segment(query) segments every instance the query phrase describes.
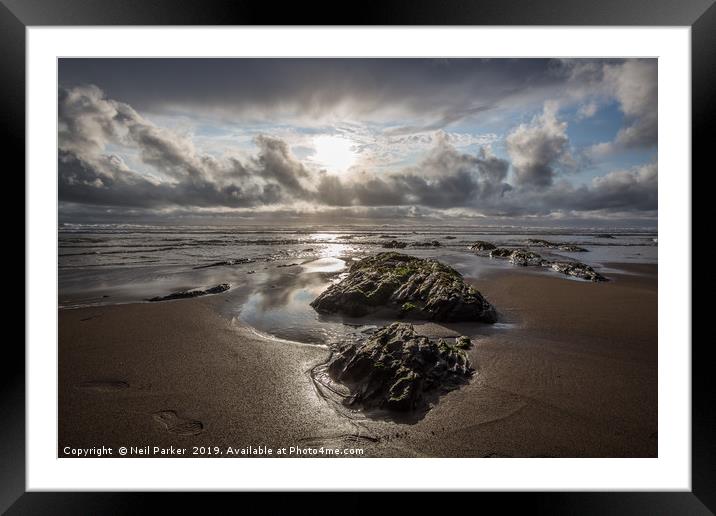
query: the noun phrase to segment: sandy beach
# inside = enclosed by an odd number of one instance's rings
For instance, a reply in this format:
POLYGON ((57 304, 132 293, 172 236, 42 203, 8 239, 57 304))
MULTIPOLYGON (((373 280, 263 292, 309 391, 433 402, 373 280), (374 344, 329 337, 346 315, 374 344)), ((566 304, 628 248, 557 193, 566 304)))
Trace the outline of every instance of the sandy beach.
POLYGON ((222 295, 185 300, 59 310, 59 401, 58 456, 72 456, 77 450, 108 446, 116 457, 120 446, 186 449, 184 456, 218 456, 213 454, 192 455, 193 446, 216 448, 220 457, 228 451, 263 446, 276 450, 283 447, 361 449, 361 456, 406 457, 651 457, 657 456, 657 265, 611 264, 627 273, 613 273, 608 283, 591 283, 518 268, 493 272, 473 284, 499 309, 501 328, 487 328, 468 353, 477 371, 469 384, 446 395, 420 420, 405 422, 372 419, 340 410, 316 391, 309 370, 326 360, 330 351, 324 346, 302 344, 267 338, 221 312, 222 295))

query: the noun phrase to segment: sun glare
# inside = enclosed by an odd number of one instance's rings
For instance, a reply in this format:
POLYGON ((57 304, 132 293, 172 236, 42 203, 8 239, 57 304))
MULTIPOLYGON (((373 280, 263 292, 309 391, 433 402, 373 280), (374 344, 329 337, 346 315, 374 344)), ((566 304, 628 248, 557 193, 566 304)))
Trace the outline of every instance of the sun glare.
POLYGON ((324 135, 315 138, 313 143, 316 151, 314 159, 318 164, 330 171, 337 172, 345 171, 351 167, 357 159, 358 155, 354 148, 354 142, 341 137, 324 135))

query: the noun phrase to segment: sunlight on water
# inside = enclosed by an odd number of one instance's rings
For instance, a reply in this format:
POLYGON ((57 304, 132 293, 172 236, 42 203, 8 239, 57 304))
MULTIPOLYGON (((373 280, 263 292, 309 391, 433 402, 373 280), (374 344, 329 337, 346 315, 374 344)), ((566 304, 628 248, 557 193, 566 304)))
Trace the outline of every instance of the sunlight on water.
POLYGON ((309 273, 324 272, 329 273, 338 272, 344 269, 346 265, 345 261, 337 258, 329 257, 324 258, 320 258, 307 263, 302 264, 302 268, 305 273, 309 273))

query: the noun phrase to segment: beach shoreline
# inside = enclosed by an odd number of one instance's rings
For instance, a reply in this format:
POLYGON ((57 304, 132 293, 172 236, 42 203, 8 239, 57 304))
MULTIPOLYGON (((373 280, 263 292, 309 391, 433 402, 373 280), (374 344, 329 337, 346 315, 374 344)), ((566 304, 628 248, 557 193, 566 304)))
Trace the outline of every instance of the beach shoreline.
POLYGON ((118 457, 120 447, 150 448, 151 453, 127 456, 158 457, 152 450, 187 449, 186 457, 227 457, 227 450, 333 447, 362 450, 362 457, 656 457, 658 449, 657 420, 657 266, 653 264, 606 264, 629 274, 610 274, 611 282, 597 284, 516 268, 494 271, 475 281, 475 285, 499 310, 504 328, 485 327, 468 353, 478 372, 469 384, 444 396, 425 416, 412 423, 367 418, 359 413, 346 415, 317 393, 309 371, 329 357, 328 347, 269 338, 221 312, 222 295, 155 303, 134 303, 59 310, 58 457, 72 457, 74 450, 110 447, 118 457), (219 453, 192 455, 192 447, 218 449, 219 453))

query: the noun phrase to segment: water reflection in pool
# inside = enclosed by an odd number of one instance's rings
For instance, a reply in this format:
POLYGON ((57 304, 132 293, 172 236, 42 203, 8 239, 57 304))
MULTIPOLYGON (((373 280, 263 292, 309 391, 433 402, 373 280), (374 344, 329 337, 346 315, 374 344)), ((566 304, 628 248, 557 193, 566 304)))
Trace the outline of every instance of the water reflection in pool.
POLYGON ((254 286, 246 299, 238 308, 239 318, 244 322, 261 331, 282 339, 321 344, 329 342, 338 337, 345 337, 375 327, 375 321, 353 320, 337 317, 333 318, 321 316, 310 307, 310 302, 314 299, 334 281, 338 280, 346 267, 346 261, 338 258, 320 258, 315 260, 295 266, 269 270, 256 274, 254 286))

